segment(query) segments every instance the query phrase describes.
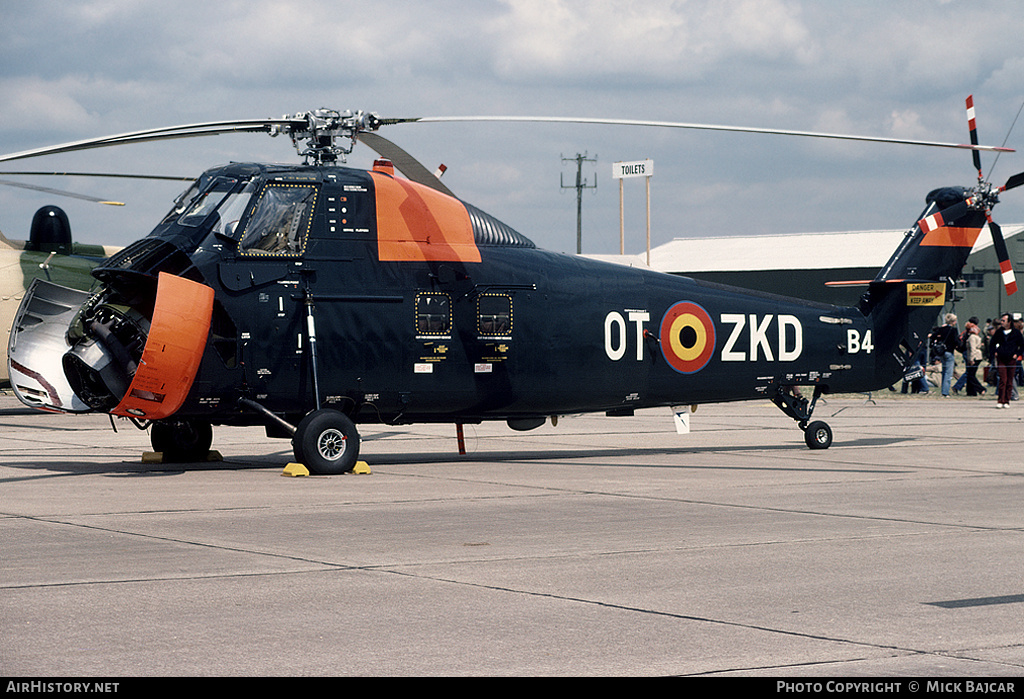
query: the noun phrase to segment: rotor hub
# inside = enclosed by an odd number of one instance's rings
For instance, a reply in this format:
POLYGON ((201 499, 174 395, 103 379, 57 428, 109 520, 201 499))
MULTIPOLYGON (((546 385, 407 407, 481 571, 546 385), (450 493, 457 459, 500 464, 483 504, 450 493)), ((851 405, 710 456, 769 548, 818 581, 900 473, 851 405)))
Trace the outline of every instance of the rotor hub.
POLYGON ((374 113, 347 110, 342 111, 321 108, 316 110, 285 116, 286 123, 274 126, 270 131, 272 137, 284 132, 290 137, 299 155, 306 159, 307 164, 318 165, 333 163, 340 160, 345 163, 347 155, 353 151, 358 133, 377 130, 381 124, 380 118, 374 113), (338 143, 342 139, 348 139, 347 143, 338 143))

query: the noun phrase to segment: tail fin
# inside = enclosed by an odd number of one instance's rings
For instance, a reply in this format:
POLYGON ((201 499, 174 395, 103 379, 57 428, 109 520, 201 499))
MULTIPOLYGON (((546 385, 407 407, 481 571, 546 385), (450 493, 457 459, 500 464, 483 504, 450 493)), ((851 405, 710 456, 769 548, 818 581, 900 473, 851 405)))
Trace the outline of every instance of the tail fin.
POLYGON ((961 187, 947 187, 934 190, 928 194, 926 207, 914 227, 909 230, 903 242, 875 278, 874 282, 913 281, 944 281, 958 278, 986 220, 984 211, 965 206, 971 191, 961 187), (955 217, 950 216, 956 210, 955 217))
POLYGON ((889 260, 870 284, 859 305, 861 312, 871 317, 877 347, 889 348, 878 355, 877 376, 882 377, 881 384, 888 385, 912 366, 915 355, 933 326, 954 280, 958 278, 979 235, 987 220, 984 211, 971 207, 968 198, 972 192, 961 187, 947 187, 932 191, 926 199, 928 205, 889 260))

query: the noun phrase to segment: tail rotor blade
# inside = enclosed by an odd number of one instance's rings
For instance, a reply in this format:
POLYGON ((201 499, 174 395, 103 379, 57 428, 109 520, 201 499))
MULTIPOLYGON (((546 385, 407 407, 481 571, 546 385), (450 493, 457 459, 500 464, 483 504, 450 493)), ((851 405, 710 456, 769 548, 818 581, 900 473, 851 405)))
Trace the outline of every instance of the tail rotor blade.
POLYGON ((934 230, 950 224, 968 212, 970 205, 969 199, 925 217, 918 221, 918 225, 922 233, 927 234, 934 230))
POLYGON ((1006 183, 1000 189, 1000 191, 1004 191, 1009 190, 1024 184, 1024 172, 1015 175, 1009 178, 1006 183))
POLYGON ((1017 285, 1007 249, 1000 226, 989 218, 988 224, 992 234, 995 251, 999 262, 1000 271, 1007 295, 1011 295, 1017 292, 1017 285))
MULTIPOLYGON (((978 139, 973 99, 973 95, 969 95, 966 100, 966 107, 970 136, 971 143, 974 147, 978 145, 978 139)), ((978 173, 979 181, 983 179, 982 169, 979 150, 972 150, 973 164, 978 173)))

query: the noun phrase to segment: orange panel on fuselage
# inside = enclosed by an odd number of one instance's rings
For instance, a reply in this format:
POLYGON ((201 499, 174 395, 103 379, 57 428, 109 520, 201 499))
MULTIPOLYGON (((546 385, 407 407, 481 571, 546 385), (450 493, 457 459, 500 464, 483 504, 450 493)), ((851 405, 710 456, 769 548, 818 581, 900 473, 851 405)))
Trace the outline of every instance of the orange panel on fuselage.
POLYGON ((384 261, 420 261, 481 262, 480 252, 476 245, 468 212, 463 204, 455 199, 428 187, 382 173, 370 171, 375 189, 378 245, 379 260, 384 261))
POLYGON ((152 322, 139 366, 127 392, 117 407, 110 412, 117 415, 161 419, 170 416, 181 407, 196 376, 209 332, 213 308, 214 290, 208 286, 173 275, 160 273, 152 322))

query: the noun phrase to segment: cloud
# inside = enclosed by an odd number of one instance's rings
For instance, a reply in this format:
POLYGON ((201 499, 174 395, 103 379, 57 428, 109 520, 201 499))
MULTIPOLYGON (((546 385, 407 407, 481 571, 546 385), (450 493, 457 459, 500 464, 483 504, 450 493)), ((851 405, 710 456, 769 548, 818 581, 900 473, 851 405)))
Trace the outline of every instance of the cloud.
MULTIPOLYGON (((355 1, 189 0, 167 3, 138 0, 6 0, 0 9, 0 142, 5 153, 85 137, 178 123, 286 114, 321 107, 374 110, 386 116, 465 114, 537 114, 655 119, 957 141, 967 138, 963 99, 974 92, 983 142, 1001 141, 1024 97, 1024 22, 1004 3, 991 0, 825 3, 802 0, 511 0, 355 1)), ((618 190, 605 179, 609 162, 652 157, 659 162, 654 201, 655 236, 803 229, 900 226, 928 188, 971 174, 967 155, 910 148, 746 135, 551 125, 423 125, 396 126, 383 134, 426 163, 450 165, 446 180, 455 191, 549 247, 574 250, 575 207, 559 185, 560 155, 599 153, 600 187, 583 202, 594 246, 607 227, 611 248, 618 249, 618 190), (797 196, 813 184, 818 197, 797 196)), ((66 169, 123 169, 187 175, 228 160, 296 160, 288 141, 248 134, 55 156, 66 169)), ((135 200, 130 233, 122 222, 85 229, 90 212, 71 212, 77 236, 134 238, 166 208, 164 193, 156 204, 135 200)), ((21 192, 5 197, 2 225, 29 220, 41 197, 21 192)), ((122 182, 102 185, 116 199, 122 182)), ((357 148, 352 165, 368 164, 357 148)), ((1000 211, 1016 206, 1008 195, 1000 211)))
POLYGON ((996 91, 1005 95, 1016 96, 1024 93, 1024 56, 1016 56, 1007 59, 989 75, 983 86, 986 91, 996 91))
POLYGON ((627 0, 506 0, 507 11, 489 27, 497 40, 494 51, 495 72, 506 80, 520 82, 571 77, 627 79, 637 82, 685 82, 701 79, 721 63, 740 58, 802 63, 811 62, 818 50, 797 9, 779 0, 694 0, 684 1, 660 0, 638 3, 627 0))
POLYGON ((67 76, 59 80, 53 81, 24 77, 0 79, 0 94, 4 95, 4 99, 0 101, 0 122, 10 125, 20 124, 29 125, 33 128, 51 130, 65 124, 91 120, 89 113, 73 95, 82 87, 82 79, 74 76, 67 76))

